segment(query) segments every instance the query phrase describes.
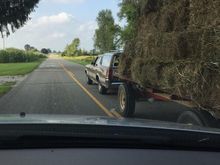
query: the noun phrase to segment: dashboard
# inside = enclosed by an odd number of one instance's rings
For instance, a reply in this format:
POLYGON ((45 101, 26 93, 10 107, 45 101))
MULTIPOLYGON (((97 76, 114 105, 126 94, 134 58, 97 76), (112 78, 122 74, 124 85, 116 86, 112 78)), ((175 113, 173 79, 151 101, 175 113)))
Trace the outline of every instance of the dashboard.
POLYGON ((194 151, 163 150, 147 149, 96 149, 86 148, 82 149, 78 148, 79 149, 47 149, 7 150, 0 150, 0 156, 1 164, 8 165, 58 165, 83 165, 87 164, 92 165, 124 165, 122 164, 131 165, 179 165, 191 165, 189 164, 198 165, 219 165, 220 161, 220 153, 216 152, 194 151))

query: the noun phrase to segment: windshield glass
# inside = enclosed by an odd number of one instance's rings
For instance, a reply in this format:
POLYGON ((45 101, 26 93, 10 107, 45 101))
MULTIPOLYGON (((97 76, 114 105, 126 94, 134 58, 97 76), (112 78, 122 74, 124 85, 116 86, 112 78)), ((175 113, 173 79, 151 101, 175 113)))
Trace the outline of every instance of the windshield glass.
POLYGON ((169 0, 165 2, 160 0, 66 0, 27 0, 17 1, 5 0, 0 2, 0 123, 2 118, 9 121, 22 120, 37 118, 46 122, 51 122, 54 116, 58 120, 69 122, 72 117, 93 117, 97 119, 103 118, 118 121, 123 121, 130 126, 134 123, 152 121, 159 125, 166 126, 162 123, 171 123, 178 126, 174 128, 190 128, 198 125, 201 129, 210 128, 219 128, 220 124, 220 22, 220 1, 190 0, 169 0))

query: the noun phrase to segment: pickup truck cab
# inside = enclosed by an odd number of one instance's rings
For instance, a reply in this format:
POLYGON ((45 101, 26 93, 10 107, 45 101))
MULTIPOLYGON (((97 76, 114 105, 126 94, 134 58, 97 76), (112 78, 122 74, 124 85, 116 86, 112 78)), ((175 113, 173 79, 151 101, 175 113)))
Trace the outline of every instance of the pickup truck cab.
POLYGON ((114 76, 114 74, 116 71, 118 67, 119 62, 119 58, 121 54, 121 52, 117 51, 114 52, 106 53, 102 55, 99 55, 91 64, 87 65, 86 64, 85 72, 87 76, 88 80, 87 79, 87 84, 92 84, 94 83, 98 84, 98 89, 100 94, 106 94, 107 90, 111 88, 116 88, 121 84, 118 78, 114 76))

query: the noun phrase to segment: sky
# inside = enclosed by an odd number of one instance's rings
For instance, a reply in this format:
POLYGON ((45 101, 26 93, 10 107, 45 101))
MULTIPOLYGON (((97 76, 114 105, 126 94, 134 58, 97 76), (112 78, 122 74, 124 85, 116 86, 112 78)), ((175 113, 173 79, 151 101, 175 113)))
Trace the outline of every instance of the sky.
MULTIPOLYGON (((80 38, 81 43, 80 46, 83 49, 89 50, 93 49, 93 38, 95 30, 97 27, 96 18, 100 10, 105 9, 111 9, 116 23, 120 24, 120 23, 117 17, 119 10, 118 4, 121 0, 41 0, 34 12, 30 14, 31 19, 21 28, 17 30, 9 36, 6 40, 6 47, 13 47, 23 49, 25 44, 29 44, 35 47, 40 50, 42 48, 49 48, 53 50, 59 51, 63 51, 66 45, 71 42, 75 38, 80 38)), ((2 48, 3 42, 2 38, 0 38, 0 49, 2 48)))

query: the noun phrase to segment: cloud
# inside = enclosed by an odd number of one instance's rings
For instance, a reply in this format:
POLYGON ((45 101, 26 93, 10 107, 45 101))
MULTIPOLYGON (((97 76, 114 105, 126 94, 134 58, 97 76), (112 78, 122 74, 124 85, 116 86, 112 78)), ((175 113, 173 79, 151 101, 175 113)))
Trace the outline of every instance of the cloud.
POLYGON ((78 29, 80 32, 86 31, 90 30, 88 31, 94 31, 97 27, 97 23, 94 21, 91 21, 84 23, 80 25, 78 29))
POLYGON ((61 12, 53 15, 45 15, 41 17, 36 18, 36 17, 28 22, 25 26, 19 29, 14 33, 10 35, 7 39, 7 47, 14 47, 23 48, 25 44, 29 44, 39 49, 43 48, 44 47, 53 49, 58 50, 62 50, 69 41, 70 43, 70 37, 72 40, 73 34, 72 29, 77 29, 77 24, 75 23, 73 15, 70 14, 65 12, 61 12))
POLYGON ((93 47, 93 39, 95 30, 97 27, 97 23, 94 21, 89 21, 87 22, 81 23, 78 27, 77 33, 79 38, 80 38, 81 42, 81 47, 87 49, 87 50, 91 50, 93 47))
POLYGON ((57 14, 56 15, 46 16, 41 17, 37 19, 36 23, 32 24, 34 26, 41 26, 55 24, 62 24, 69 23, 74 17, 70 14, 63 12, 57 14))
POLYGON ((49 37, 57 39, 59 38, 63 38, 67 35, 64 33, 55 32, 50 35, 49 36, 49 37))
POLYGON ((23 48, 25 44, 29 44, 39 49, 44 48, 50 48, 54 50, 63 50, 67 44, 68 44, 75 38, 80 38, 81 43, 79 47, 89 50, 93 49, 93 38, 95 30, 97 27, 97 23, 94 21, 86 21, 88 22, 79 21, 72 15, 65 12, 61 12, 53 15, 45 15, 40 17, 36 17, 31 20, 23 27, 19 29, 14 33, 10 35, 7 39, 7 47, 12 47, 23 48))

